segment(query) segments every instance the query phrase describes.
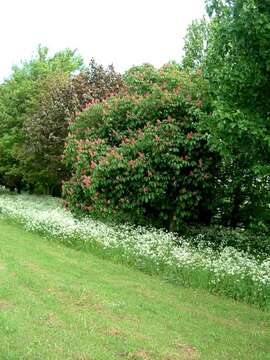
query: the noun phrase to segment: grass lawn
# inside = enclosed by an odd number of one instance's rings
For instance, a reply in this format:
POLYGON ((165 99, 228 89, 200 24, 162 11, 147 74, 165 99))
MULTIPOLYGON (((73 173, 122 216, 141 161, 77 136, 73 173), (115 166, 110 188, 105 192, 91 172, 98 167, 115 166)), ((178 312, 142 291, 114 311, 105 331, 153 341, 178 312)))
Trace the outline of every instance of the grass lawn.
POLYGON ((74 250, 46 240, 37 234, 29 233, 19 226, 0 219, 0 359, 61 359, 102 360, 125 359, 140 360, 221 359, 233 360, 240 359, 270 359, 270 314, 250 306, 209 294, 203 291, 181 288, 166 283, 157 277, 152 277, 130 268, 104 260, 85 252, 74 250))

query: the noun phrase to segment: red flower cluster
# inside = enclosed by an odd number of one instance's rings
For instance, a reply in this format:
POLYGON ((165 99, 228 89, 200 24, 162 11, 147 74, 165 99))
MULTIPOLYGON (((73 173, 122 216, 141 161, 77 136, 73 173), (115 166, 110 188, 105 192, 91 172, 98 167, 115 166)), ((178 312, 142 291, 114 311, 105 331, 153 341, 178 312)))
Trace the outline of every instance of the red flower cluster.
POLYGON ((91 177, 87 176, 84 176, 82 182, 85 187, 88 188, 91 186, 92 182, 91 177))
POLYGON ((94 161, 91 161, 90 167, 91 169, 95 169, 97 165, 94 161))
POLYGON ((136 161, 134 160, 129 160, 128 163, 129 166, 134 167, 136 163, 136 161))
POLYGON ((113 148, 111 149, 107 152, 107 155, 115 158, 119 160, 123 160, 123 155, 118 152, 114 149, 113 148))

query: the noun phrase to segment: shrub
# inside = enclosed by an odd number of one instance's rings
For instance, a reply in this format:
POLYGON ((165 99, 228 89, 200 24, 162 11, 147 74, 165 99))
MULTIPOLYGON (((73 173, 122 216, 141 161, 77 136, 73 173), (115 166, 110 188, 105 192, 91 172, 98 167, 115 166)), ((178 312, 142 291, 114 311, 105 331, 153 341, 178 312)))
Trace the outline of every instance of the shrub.
POLYGON ((221 251, 223 249, 227 247, 232 247, 238 250, 246 253, 251 254, 260 258, 265 258, 270 256, 270 237, 262 232, 256 232, 252 231, 241 228, 232 229, 216 225, 218 226, 204 227, 191 227, 187 228, 184 232, 185 235, 193 245, 201 247, 202 245, 209 246, 213 249, 221 251))
POLYGON ((191 223, 195 221, 209 223, 211 216, 211 201, 213 194, 217 161, 216 154, 210 151, 207 142, 207 134, 196 130, 201 117, 207 116, 209 109, 205 88, 198 73, 191 77, 182 72, 176 64, 163 66, 159 71, 149 65, 133 68, 125 76, 127 90, 102 102, 92 101, 85 106, 85 110, 72 121, 65 154, 66 163, 72 173, 72 178, 63 185, 63 194, 71 208, 78 209, 102 216, 113 214, 141 223, 146 221, 175 230, 185 222, 191 223))

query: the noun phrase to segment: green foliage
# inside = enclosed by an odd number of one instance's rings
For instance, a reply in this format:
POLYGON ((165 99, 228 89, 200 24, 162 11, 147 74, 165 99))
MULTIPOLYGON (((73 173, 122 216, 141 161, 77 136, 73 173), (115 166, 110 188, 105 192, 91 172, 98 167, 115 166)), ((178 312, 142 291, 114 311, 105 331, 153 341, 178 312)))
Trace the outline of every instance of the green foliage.
POLYGON ((270 256, 270 236, 263 233, 243 229, 239 228, 234 229, 216 225, 217 226, 203 227, 199 226, 186 228, 185 236, 189 239, 190 243, 201 248, 203 246, 209 246, 213 249, 219 251, 228 247, 233 247, 233 248, 246 253, 251 254, 261 259, 266 258, 270 256))
POLYGON ((205 58, 206 53, 207 49, 208 29, 208 22, 204 17, 203 19, 194 21, 189 25, 185 39, 184 52, 184 56, 182 62, 183 67, 186 69, 195 69, 201 67, 202 64, 205 58))
POLYGON ((14 67, 11 76, 0 85, 0 157, 1 161, 0 166, 0 182, 12 189, 20 190, 24 181, 25 169, 22 168, 21 160, 22 156, 22 149, 25 142, 26 134, 24 130, 24 124, 27 119, 36 116, 41 99, 42 87, 47 78, 53 74, 63 74, 70 75, 82 66, 82 59, 75 52, 68 49, 57 53, 51 57, 48 56, 48 49, 39 47, 37 54, 33 59, 28 62, 24 62, 20 67, 14 67))
POLYGON ((128 85, 129 91, 134 93, 142 95, 153 92, 155 84, 162 84, 162 83, 168 87, 170 83, 173 87, 177 85, 178 79, 175 79, 175 85, 173 82, 174 74, 170 71, 166 71, 166 67, 164 67, 163 72, 159 74, 156 70, 154 66, 150 64, 145 64, 142 66, 135 66, 128 70, 124 75, 124 82, 128 85), (165 74, 170 77, 169 82, 165 83, 165 74))
POLYGON ((208 104, 203 83, 199 75, 189 76, 174 65, 166 65, 158 71, 149 65, 132 69, 124 76, 128 89, 117 96, 97 104, 91 102, 70 127, 70 134, 65 154, 66 162, 72 173, 72 178, 64 186, 64 194, 71 207, 105 215, 113 213, 121 213, 124 217, 140 222, 149 221, 176 230, 184 222, 209 222, 211 218, 211 203, 214 187, 214 176, 216 169, 216 155, 208 149, 206 134, 197 130, 198 123, 208 110, 208 104))
POLYGON ((68 177, 68 173, 61 159, 64 148, 64 144, 68 131, 68 119, 74 118, 75 114, 87 100, 95 98, 102 99, 112 93, 117 93, 122 86, 122 76, 115 72, 111 65, 107 70, 93 60, 88 67, 84 67, 81 58, 74 52, 68 49, 60 52, 51 57, 48 56, 48 49, 40 47, 35 58, 19 67, 14 67, 12 75, 0 87, 1 96, 0 101, 0 182, 13 190, 17 188, 18 192, 23 187, 35 192, 57 195, 61 194, 61 182, 68 177))
POLYGON ((270 184, 269 180, 270 168, 269 164, 270 152, 270 124, 269 120, 270 106, 270 64, 269 42, 270 38, 270 7, 264 1, 244 0, 208 0, 207 7, 210 19, 207 25, 208 31, 204 33, 203 23, 198 22, 191 25, 187 35, 186 52, 183 65, 190 69, 194 69, 198 63, 205 79, 209 82, 209 90, 212 99, 213 115, 201 122, 202 130, 209 132, 208 140, 212 149, 220 154, 222 160, 218 177, 219 186, 216 195, 217 221, 230 226, 244 225, 260 231, 270 231, 270 184), (203 40, 206 33, 206 45, 205 52, 201 52, 203 40))
POLYGON ((184 50, 185 54, 181 66, 174 63, 163 66, 159 71, 149 64, 134 67, 121 76, 111 66, 106 69, 92 60, 88 67, 83 66, 82 59, 75 52, 68 49, 49 57, 47 48, 39 47, 35 58, 13 69, 12 75, 0 85, 0 184, 12 190, 22 188, 43 193, 60 194, 60 183, 65 180, 64 193, 71 207, 104 216, 112 215, 142 223, 149 222, 175 230, 181 228, 183 223, 194 224, 209 223, 235 227, 247 227, 251 230, 266 233, 270 231, 270 86, 270 6, 263 0, 207 0, 208 20, 194 21, 188 29, 184 50), (65 153, 66 164, 61 161, 65 140, 69 136, 65 153), (70 135, 68 136, 68 120, 70 123, 70 135))
POLYGON ((208 6, 215 12, 211 20, 211 28, 209 40, 207 59, 207 74, 216 93, 219 99, 230 104, 237 105, 242 109, 246 108, 265 117, 268 112, 270 102, 269 98, 270 56, 269 44, 270 38, 270 8, 264 1, 244 0, 234 0, 232 1, 208 1, 208 6))
POLYGON ((269 139, 270 129, 269 117, 270 105, 270 90, 269 83, 270 79, 269 64, 270 54, 269 50, 270 32, 270 7, 261 1, 245 0, 235 0, 223 2, 209 2, 214 15, 211 21, 211 28, 206 65, 206 75, 210 82, 211 89, 214 95, 215 111, 210 121, 206 126, 210 126, 210 143, 222 154, 224 170, 231 182, 224 194, 230 198, 231 213, 230 220, 231 225, 235 225, 240 222, 270 229, 270 195, 269 173, 270 143, 269 139))
POLYGON ((31 115, 26 116, 22 130, 24 134, 24 141, 20 152, 18 155, 23 175, 24 180, 35 192, 48 193, 59 195, 61 187, 61 181, 67 177, 66 170, 62 161, 62 156, 64 148, 64 143, 67 136, 68 118, 74 116, 79 104, 76 93, 68 74, 58 72, 49 74, 40 84, 39 92, 36 97, 37 101, 31 115))

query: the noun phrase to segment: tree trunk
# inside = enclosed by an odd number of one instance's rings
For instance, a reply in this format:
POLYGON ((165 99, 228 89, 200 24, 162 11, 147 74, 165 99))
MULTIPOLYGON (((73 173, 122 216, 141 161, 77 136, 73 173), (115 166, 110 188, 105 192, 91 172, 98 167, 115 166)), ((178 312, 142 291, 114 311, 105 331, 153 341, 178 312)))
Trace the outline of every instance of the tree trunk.
POLYGON ((233 193, 232 202, 232 208, 230 218, 230 224, 233 228, 237 227, 237 226, 240 221, 240 214, 241 196, 241 186, 239 183, 235 188, 233 193))

